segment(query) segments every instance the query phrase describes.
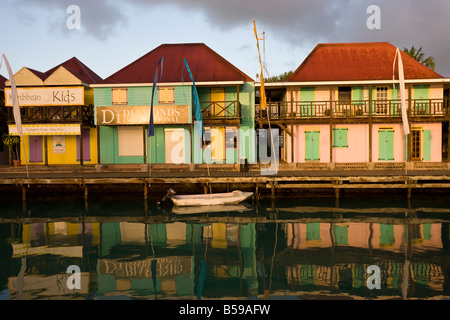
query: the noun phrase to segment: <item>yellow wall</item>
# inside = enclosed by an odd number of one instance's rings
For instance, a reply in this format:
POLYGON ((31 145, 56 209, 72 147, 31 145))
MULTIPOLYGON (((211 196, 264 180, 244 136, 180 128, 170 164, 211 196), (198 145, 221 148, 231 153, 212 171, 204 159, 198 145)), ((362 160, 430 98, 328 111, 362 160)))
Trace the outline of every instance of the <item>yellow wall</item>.
MULTIPOLYGON (((79 164, 79 161, 76 161, 76 136, 65 136, 65 153, 53 153, 53 142, 54 136, 47 136, 47 142, 48 164, 50 165, 61 164, 59 165, 75 164, 79 164)), ((90 128, 90 155, 91 161, 84 161, 84 164, 98 164, 97 143, 97 128, 90 128)), ((29 137, 24 135, 24 139, 26 150, 26 155, 28 164, 33 165, 45 165, 45 148, 43 151, 43 161, 39 163, 35 162, 31 163, 29 161, 30 157, 29 152, 29 137)), ((21 143, 21 162, 23 166, 25 164, 24 151, 22 141, 21 143)))

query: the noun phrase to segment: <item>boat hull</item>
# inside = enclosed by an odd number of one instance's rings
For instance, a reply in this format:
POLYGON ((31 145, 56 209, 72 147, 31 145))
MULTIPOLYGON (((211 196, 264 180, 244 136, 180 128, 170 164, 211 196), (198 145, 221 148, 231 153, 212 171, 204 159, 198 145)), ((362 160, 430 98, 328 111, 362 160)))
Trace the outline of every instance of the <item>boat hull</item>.
POLYGON ((190 195, 176 195, 172 196, 172 200, 175 206, 211 206, 222 205, 237 204, 244 201, 252 196, 254 194, 251 192, 234 191, 227 193, 204 194, 190 195))

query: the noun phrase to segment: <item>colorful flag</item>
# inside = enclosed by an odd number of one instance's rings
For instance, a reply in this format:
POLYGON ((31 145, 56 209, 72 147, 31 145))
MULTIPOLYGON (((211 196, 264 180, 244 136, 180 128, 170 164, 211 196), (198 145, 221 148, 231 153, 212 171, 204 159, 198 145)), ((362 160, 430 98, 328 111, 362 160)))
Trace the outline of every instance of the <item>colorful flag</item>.
POLYGON ((165 57, 161 57, 158 62, 155 72, 153 83, 151 100, 151 104, 150 117, 148 133, 148 137, 153 136, 154 136, 154 130, 153 109, 153 102, 155 89, 157 84, 161 78, 163 69, 163 58, 165 57), (161 69, 160 69, 160 65, 161 65, 161 69), (159 68, 161 72, 159 72, 159 68))
POLYGON ((407 135, 410 133, 409 125, 407 115, 406 103, 405 82, 403 64, 401 56, 401 52, 399 48, 397 48, 395 57, 394 62, 394 69, 395 67, 395 61, 398 56, 398 63, 399 85, 399 91, 401 107, 402 119, 404 131, 404 134, 407 135))
POLYGON ((193 85, 194 104, 196 121, 197 124, 199 129, 199 134, 201 138, 203 135, 203 128, 202 119, 201 108, 199 99, 193 76, 192 75, 191 71, 187 62, 184 58, 184 63, 187 70, 192 81, 193 85))
POLYGON ((256 28, 255 20, 253 20, 254 29, 255 35, 257 41, 257 45, 261 70, 260 81, 261 86, 260 87, 260 107, 261 109, 265 109, 266 107, 266 97, 264 83, 264 77, 263 68, 262 64, 261 59, 259 44, 259 40, 256 28))

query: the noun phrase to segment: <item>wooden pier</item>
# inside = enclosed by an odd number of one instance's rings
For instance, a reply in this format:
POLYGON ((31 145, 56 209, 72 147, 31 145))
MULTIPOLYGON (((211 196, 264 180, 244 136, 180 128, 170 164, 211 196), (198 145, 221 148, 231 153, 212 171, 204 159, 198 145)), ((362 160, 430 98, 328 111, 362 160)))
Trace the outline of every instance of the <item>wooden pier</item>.
POLYGON ((236 189, 247 190, 255 192, 255 196, 262 194, 272 197, 277 197, 278 193, 283 193, 321 190, 331 192, 336 199, 340 198, 345 190, 353 190, 369 192, 375 190, 403 190, 408 200, 412 198, 414 190, 446 190, 450 188, 450 169, 428 170, 341 170, 337 169, 309 170, 287 167, 283 168, 274 175, 266 175, 259 169, 254 167, 246 172, 239 172, 237 165, 225 166, 213 166, 206 171, 204 167, 196 168, 185 166, 177 166, 177 170, 162 167, 150 168, 144 164, 135 166, 110 166, 101 170, 94 166, 88 167, 45 167, 31 168, 27 174, 23 167, 19 170, 12 168, 3 168, 0 172, 0 187, 4 190, 16 190, 22 194, 22 199, 27 200, 27 190, 36 186, 55 186, 62 190, 68 186, 79 188, 87 201, 91 187, 108 189, 113 186, 132 186, 143 193, 144 200, 154 196, 160 197, 168 187, 175 186, 197 192, 211 193, 236 189))

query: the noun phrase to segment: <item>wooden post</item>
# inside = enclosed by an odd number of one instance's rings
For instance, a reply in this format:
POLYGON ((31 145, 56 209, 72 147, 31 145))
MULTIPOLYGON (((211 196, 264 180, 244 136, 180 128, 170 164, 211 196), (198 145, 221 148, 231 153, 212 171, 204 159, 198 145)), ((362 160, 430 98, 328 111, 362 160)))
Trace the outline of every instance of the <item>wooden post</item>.
MULTIPOLYGON (((412 85, 409 85, 408 88, 408 120, 410 129, 411 131, 411 124, 412 106, 412 95, 411 91, 412 85)), ((407 162, 410 162, 412 158, 412 134, 410 133, 407 137, 407 162)))
POLYGON ((100 154, 100 126, 97 126, 97 163, 99 164, 101 163, 100 154))
POLYGON ((141 126, 143 127, 143 163, 146 164, 147 162, 147 145, 146 141, 147 143, 145 128, 146 130, 146 125, 141 126))
POLYGON ((275 183, 273 180, 271 183, 271 194, 272 198, 275 198, 276 195, 275 190, 275 183))
POLYGON ((147 200, 148 198, 148 184, 146 183, 144 183, 144 200, 147 200))
POLYGON ((294 133, 293 117, 294 101, 293 94, 293 90, 291 87, 291 162, 294 163, 294 154, 295 150, 294 139, 295 134, 294 133))
POLYGON ((80 165, 83 166, 84 155, 84 151, 83 144, 84 146, 83 139, 83 128, 81 128, 79 146, 80 144, 80 165))
POLYGON ((44 165, 47 166, 48 166, 48 137, 47 135, 44 135, 44 165))
POLYGON ((25 201, 26 201, 26 188, 23 184, 22 186, 22 200, 25 201))
POLYGON ((86 185, 84 185, 84 199, 87 200, 88 198, 88 186, 86 185))
POLYGON ((333 127, 332 116, 333 112, 332 105, 333 101, 332 88, 330 88, 330 126, 330 145, 329 150, 330 148, 330 155, 329 160, 330 158, 330 165, 333 161, 333 127))
POLYGON ((205 183, 203 184, 204 188, 204 194, 208 194, 208 190, 207 183, 205 183))
POLYGON ((369 88, 369 104, 368 108, 369 116, 369 163, 372 163, 373 161, 372 144, 372 136, 373 134, 372 129, 373 131, 372 124, 372 85, 370 85, 369 88))

